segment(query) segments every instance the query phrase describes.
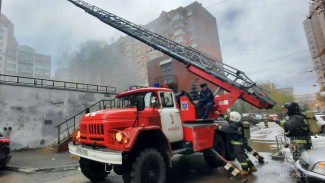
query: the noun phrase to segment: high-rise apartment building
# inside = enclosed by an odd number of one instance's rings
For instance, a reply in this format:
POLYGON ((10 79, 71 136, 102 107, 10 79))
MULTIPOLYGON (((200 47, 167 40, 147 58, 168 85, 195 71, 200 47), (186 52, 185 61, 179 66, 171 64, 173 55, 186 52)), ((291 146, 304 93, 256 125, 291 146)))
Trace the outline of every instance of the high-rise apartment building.
MULTIPOLYGON (((144 27, 167 38, 184 45, 192 47, 200 51, 210 55, 221 61, 222 59, 217 26, 215 17, 211 14, 197 2, 195 2, 185 7, 180 7, 174 10, 167 12, 163 11, 158 18, 146 25, 144 27)), ((119 39, 118 44, 122 52, 128 59, 128 60, 140 66, 143 79, 143 85, 148 85, 153 86, 153 83, 158 82, 161 84, 170 84, 177 85, 177 90, 188 90, 192 81, 199 78, 193 74, 189 73, 185 70, 184 65, 180 64, 176 61, 160 52, 152 49, 148 46, 128 36, 119 39)), ((204 79, 198 82, 205 82, 204 79)))
POLYGON ((303 22, 305 31, 305 34, 308 42, 309 48, 312 57, 315 73, 316 71, 317 81, 318 82, 320 89, 321 89, 325 87, 325 77, 324 79, 325 73, 325 10, 325 1, 323 0, 312 0, 310 7, 310 11, 308 16, 307 19, 303 22))
POLYGON ((49 79, 51 78, 51 56, 35 53, 34 68, 33 74, 34 72, 34 77, 38 78, 49 79))
POLYGON ((34 64, 35 56, 35 49, 31 48, 32 47, 22 45, 21 47, 20 44, 17 48, 17 65, 18 63, 17 70, 17 75, 22 76, 29 77, 33 77, 34 64))
POLYGON ((14 25, 5 15, 1 14, 0 29, 0 74, 15 75, 29 77, 34 77, 46 79, 49 79, 51 74, 51 57, 49 56, 36 53, 34 49, 28 46, 23 45, 19 45, 14 36, 14 25))
POLYGON ((5 15, 1 14, 0 25, 0 74, 8 74, 12 75, 16 74, 17 62, 17 48, 18 44, 14 36, 14 26, 11 22, 5 15))

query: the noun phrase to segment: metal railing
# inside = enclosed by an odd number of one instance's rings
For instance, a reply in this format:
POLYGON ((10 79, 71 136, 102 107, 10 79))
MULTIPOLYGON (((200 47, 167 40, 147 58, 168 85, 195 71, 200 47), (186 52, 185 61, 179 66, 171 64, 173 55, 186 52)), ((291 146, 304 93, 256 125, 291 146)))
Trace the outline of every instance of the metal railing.
POLYGON ((9 75, 8 75, 0 74, 0 84, 12 85, 30 87, 46 88, 51 89, 69 90, 71 91, 90 92, 95 93, 112 94, 116 94, 116 88, 114 87, 98 85, 71 82, 61 81, 46 79, 28 77, 9 75))
POLYGON ((290 143, 290 141, 288 137, 286 137, 283 133, 281 134, 280 134, 276 136, 275 135, 277 147, 278 153, 280 155, 282 155, 282 151, 280 151, 284 148, 285 148, 286 145, 290 143))
POLYGON ((56 128, 58 129, 58 136, 57 143, 60 144, 68 139, 72 137, 72 134, 74 130, 78 127, 82 116, 85 114, 96 111, 104 109, 110 109, 115 108, 115 99, 111 100, 102 100, 90 106, 84 110, 75 115, 68 119, 64 121, 55 127, 56 128))

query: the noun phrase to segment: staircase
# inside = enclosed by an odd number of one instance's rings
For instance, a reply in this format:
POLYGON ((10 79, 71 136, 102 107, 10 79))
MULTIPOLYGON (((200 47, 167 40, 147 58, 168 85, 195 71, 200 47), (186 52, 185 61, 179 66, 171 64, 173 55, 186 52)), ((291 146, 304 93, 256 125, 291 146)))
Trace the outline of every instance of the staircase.
POLYGON ((111 100, 101 100, 90 106, 77 114, 66 120, 61 123, 54 128, 58 128, 58 132, 57 143, 52 145, 52 150, 55 151, 60 152, 69 150, 68 149, 68 144, 72 139, 72 134, 75 129, 79 127, 80 120, 83 115, 92 112, 104 109, 110 109, 115 108, 115 99, 111 100))

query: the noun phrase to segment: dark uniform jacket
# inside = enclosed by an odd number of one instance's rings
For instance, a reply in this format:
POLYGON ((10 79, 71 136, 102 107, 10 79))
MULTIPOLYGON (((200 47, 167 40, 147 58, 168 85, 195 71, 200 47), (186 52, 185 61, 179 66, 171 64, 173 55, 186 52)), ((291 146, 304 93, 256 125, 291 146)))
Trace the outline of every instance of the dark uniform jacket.
POLYGON ((310 135, 306 116, 305 116, 301 114, 296 114, 294 115, 290 115, 289 118, 283 125, 285 132, 289 133, 288 134, 287 136, 289 137, 293 137, 308 136, 310 135))
POLYGON ((200 92, 199 102, 210 102, 210 101, 214 102, 214 97, 212 91, 208 88, 205 90, 202 89, 200 92))
POLYGON ((225 115, 219 115, 228 121, 229 125, 227 126, 219 126, 219 130, 223 132, 228 133, 231 141, 243 142, 242 141, 244 140, 243 135, 243 130, 242 132, 243 127, 241 122, 234 122, 230 120, 229 121, 229 117, 225 115))

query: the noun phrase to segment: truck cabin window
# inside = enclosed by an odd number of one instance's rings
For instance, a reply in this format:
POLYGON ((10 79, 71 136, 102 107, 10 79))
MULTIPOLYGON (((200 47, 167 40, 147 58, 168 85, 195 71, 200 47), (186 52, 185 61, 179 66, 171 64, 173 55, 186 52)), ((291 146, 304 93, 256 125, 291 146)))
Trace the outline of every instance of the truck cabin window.
POLYGON ((160 99, 161 101, 162 107, 174 107, 174 103, 173 96, 172 92, 162 92, 158 95, 160 95, 160 99))
MULTIPOLYGON (((136 107, 136 97, 139 96, 143 96, 144 98, 145 103, 145 107, 153 107, 153 105, 151 103, 151 99, 152 97, 156 97, 157 99, 157 96, 155 92, 142 92, 140 93, 136 93, 119 98, 116 98, 116 104, 117 108, 129 108, 136 107)), ((157 101, 155 105, 156 107, 159 106, 158 101, 159 100, 155 100, 157 101)))

